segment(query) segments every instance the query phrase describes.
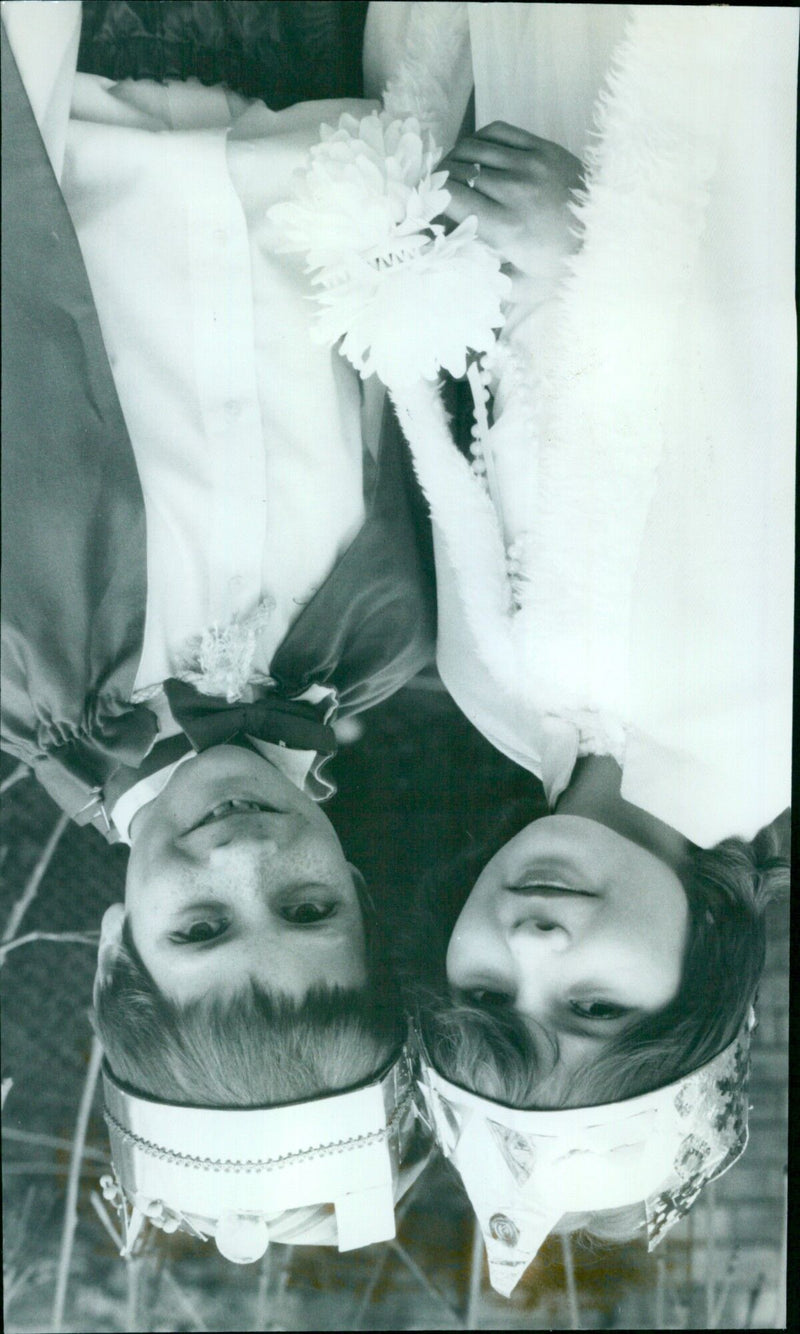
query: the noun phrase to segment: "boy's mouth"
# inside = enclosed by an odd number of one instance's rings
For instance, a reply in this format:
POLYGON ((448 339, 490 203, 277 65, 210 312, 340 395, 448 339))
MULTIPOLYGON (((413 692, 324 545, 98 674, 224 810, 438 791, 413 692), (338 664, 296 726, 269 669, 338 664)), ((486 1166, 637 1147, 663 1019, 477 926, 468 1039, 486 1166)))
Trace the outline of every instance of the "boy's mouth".
POLYGON ((257 802, 238 798, 223 801, 215 806, 187 832, 193 832, 194 830, 234 815, 253 813, 279 813, 275 807, 262 802, 257 802))

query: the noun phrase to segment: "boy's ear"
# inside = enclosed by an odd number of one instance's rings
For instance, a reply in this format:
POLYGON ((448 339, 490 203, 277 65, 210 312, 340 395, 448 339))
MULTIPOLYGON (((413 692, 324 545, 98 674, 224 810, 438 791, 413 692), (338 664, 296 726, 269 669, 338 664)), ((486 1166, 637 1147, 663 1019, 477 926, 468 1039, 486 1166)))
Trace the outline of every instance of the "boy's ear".
POLYGON ((366 883, 363 875, 359 869, 353 864, 348 861, 348 866, 359 893, 366 891, 366 883))
POLYGON ((112 971, 117 955, 122 944, 122 932, 125 916, 124 903, 114 903, 105 911, 101 923, 96 976, 94 984, 94 993, 96 998, 98 988, 105 983, 112 971))
POLYGON ((369 909, 374 915, 376 911, 373 899, 369 892, 363 875, 359 869, 351 863, 347 862, 350 870, 359 899, 363 908, 369 909))

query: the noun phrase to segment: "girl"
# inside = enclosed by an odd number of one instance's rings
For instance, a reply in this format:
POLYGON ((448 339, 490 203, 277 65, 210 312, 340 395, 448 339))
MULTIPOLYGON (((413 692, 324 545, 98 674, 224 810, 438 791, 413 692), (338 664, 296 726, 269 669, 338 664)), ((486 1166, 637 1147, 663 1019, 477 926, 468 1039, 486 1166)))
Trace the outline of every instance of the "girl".
MULTIPOLYGON (((787 867, 770 835, 754 836, 789 803, 792 568, 792 157, 797 15, 689 7, 468 5, 478 135, 462 138, 448 158, 451 221, 477 216, 480 235, 509 263, 517 298, 482 381, 493 397, 491 425, 476 412, 472 467, 443 448, 439 416, 421 396, 401 417, 432 512, 437 574, 439 672, 458 705, 494 745, 542 780, 551 813, 532 825, 526 812, 454 873, 456 906, 443 922, 439 958, 431 958, 427 921, 414 924, 428 956, 415 949, 432 1113, 439 1141, 463 1174, 496 1262, 504 1240, 490 1225, 489 1175, 465 1126, 503 1122, 506 1108, 604 1105, 666 1087, 733 1048, 746 1025, 764 955, 764 907, 787 867), (564 197, 577 182, 564 149, 588 165, 567 226, 564 197), (436 1081, 440 1075, 484 1097, 465 1098, 436 1081)), ((650 1197, 635 1186, 576 1207, 566 1223, 608 1228, 596 1211, 650 1197)), ((508 1240, 516 1277, 539 1243, 508 1240)), ((565 1122, 554 1119, 540 1133, 558 1137, 565 1122)), ((535 1207, 520 1186, 518 1207, 535 1207)), ((614 1226, 630 1231, 628 1209, 614 1226)))

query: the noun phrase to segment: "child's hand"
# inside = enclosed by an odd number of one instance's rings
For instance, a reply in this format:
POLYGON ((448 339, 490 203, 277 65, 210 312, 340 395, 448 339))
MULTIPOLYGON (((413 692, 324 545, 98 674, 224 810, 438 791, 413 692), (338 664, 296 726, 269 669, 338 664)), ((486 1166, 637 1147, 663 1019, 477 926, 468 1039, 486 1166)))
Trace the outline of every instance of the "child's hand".
POLYGON ((450 173, 446 188, 451 192, 451 202, 444 215, 456 224, 471 215, 477 216, 479 235, 523 276, 533 278, 555 278, 560 274, 563 258, 579 249, 575 220, 567 206, 574 191, 583 187, 582 163, 563 147, 502 122, 494 122, 473 136, 461 139, 440 165, 450 173))

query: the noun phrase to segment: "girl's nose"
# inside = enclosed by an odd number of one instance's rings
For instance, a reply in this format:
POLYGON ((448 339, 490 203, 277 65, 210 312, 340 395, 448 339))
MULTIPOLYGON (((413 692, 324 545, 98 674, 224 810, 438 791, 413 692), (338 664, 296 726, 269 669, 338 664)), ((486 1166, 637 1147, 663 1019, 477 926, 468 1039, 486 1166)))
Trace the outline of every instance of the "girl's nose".
POLYGON ((526 948, 538 951, 543 958, 565 951, 581 944, 597 919, 598 903, 596 896, 567 890, 547 888, 528 892, 505 890, 496 897, 495 916, 511 942, 519 935, 525 938, 526 948))
POLYGON ((517 985, 514 957, 509 948, 505 933, 498 922, 489 922, 463 914, 452 934, 447 953, 446 966, 448 981, 451 987, 463 992, 487 991, 513 999, 517 985))

